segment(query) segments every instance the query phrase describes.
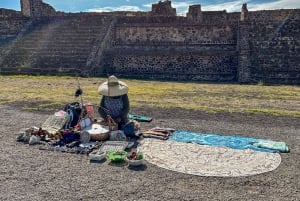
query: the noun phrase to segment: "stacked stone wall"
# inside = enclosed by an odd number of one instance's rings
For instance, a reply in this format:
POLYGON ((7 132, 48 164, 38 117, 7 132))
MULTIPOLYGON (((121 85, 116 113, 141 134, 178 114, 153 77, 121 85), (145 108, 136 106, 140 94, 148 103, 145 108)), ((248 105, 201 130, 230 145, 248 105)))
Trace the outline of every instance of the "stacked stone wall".
POLYGON ((30 19, 21 15, 21 13, 16 11, 4 9, 0 9, 0 45, 8 42, 15 38, 28 21, 30 19))
POLYGON ((157 43, 159 44, 164 43, 168 43, 172 42, 176 43, 197 44, 236 44, 236 27, 228 25, 177 25, 155 24, 157 25, 141 24, 132 24, 129 26, 125 25, 116 27, 116 35, 115 40, 117 44, 134 44, 145 43, 149 42, 150 44, 157 43))
POLYGON ((158 54, 145 54, 141 55, 135 54, 116 54, 115 53, 106 56, 106 73, 112 73, 119 75, 130 77, 135 77, 160 79, 183 80, 206 81, 212 81, 231 82, 236 81, 236 73, 237 59, 235 55, 222 53, 216 54, 198 53, 174 54, 168 54, 164 53, 158 54))
POLYGON ((289 83, 300 84, 300 27, 299 10, 279 10, 281 11, 260 12, 256 12, 250 17, 256 16, 258 20, 249 20, 246 22, 248 27, 249 35, 250 62, 251 78, 252 82, 257 82, 262 81, 268 83, 289 83))
POLYGON ((111 21, 111 17, 104 15, 68 15, 70 16, 50 17, 40 17, 34 19, 35 28, 29 29, 26 35, 11 45, 10 50, 0 61, 0 73, 7 74, 31 74, 66 75, 79 75, 84 71, 88 70, 90 66, 86 66, 88 59, 93 51, 94 47, 98 45, 103 39, 107 29, 111 21))
POLYGON ((200 21, 198 20, 194 21, 191 17, 189 18, 181 16, 154 16, 147 12, 141 13, 136 13, 131 15, 133 16, 129 16, 129 14, 120 15, 119 17, 117 12, 115 15, 118 16, 117 22, 119 24, 123 24, 125 25, 138 23, 139 24, 151 24, 155 23, 160 24, 170 24, 174 25, 174 24, 178 25, 189 24, 198 24, 200 23, 206 25, 213 25, 230 24, 237 23, 239 20, 240 16, 240 12, 230 13, 225 12, 227 11, 203 11, 205 12, 201 12, 201 17, 202 16, 200 21))
POLYGON ((135 77, 137 75, 144 78, 151 78, 181 80, 185 80, 233 82, 237 80, 236 74, 238 61, 236 52, 237 32, 237 24, 227 22, 226 17, 226 13, 221 12, 225 17, 223 20, 228 23, 218 24, 216 22, 217 18, 204 24, 196 24, 183 18, 179 18, 184 23, 178 23, 178 21, 172 21, 172 23, 166 23, 171 17, 161 18, 159 23, 153 20, 149 23, 135 21, 129 24, 129 21, 124 18, 115 26, 115 45, 105 56, 104 68, 107 73, 113 73, 118 75, 135 77))
POLYGON ((23 15, 32 17, 47 16, 55 16, 56 14, 56 12, 54 8, 48 4, 43 2, 42 0, 22 0, 20 1, 21 5, 21 8, 23 15))
POLYGON ((209 24, 217 24, 226 23, 227 21, 227 15, 226 11, 207 11, 205 12, 206 11, 202 12, 202 23, 209 24))
POLYGON ((108 73, 126 76, 138 76, 142 78, 156 78, 180 80, 217 81, 259 82, 274 83, 300 84, 300 9, 293 9, 262 11, 248 11, 246 5, 243 5, 242 12, 230 13, 223 11, 202 11, 198 9, 197 14, 186 17, 173 15, 152 15, 156 12, 119 12, 98 14, 94 13, 69 13, 57 12, 49 5, 44 3, 40 0, 21 0, 23 15, 19 12, 0 8, 0 72, 30 73, 30 69, 38 73, 66 74, 93 69, 97 75, 108 73), (28 10, 26 6, 29 6, 29 17, 24 16, 28 10), (6 53, 2 55, 4 48, 6 53))
POLYGON ((241 15, 241 13, 239 12, 234 12, 232 13, 227 13, 227 23, 232 23, 237 24, 239 22, 241 15))
POLYGON ((283 9, 279 10, 272 10, 256 11, 252 11, 248 13, 247 20, 257 22, 274 21, 281 22, 286 19, 289 18, 295 20, 299 20, 300 18, 300 13, 299 9, 283 9))
POLYGON ((117 16, 116 23, 117 21, 117 25, 122 25, 126 26, 136 24, 186 24, 187 22, 186 18, 181 16, 152 16, 148 13, 143 14, 145 15, 131 16, 117 16))

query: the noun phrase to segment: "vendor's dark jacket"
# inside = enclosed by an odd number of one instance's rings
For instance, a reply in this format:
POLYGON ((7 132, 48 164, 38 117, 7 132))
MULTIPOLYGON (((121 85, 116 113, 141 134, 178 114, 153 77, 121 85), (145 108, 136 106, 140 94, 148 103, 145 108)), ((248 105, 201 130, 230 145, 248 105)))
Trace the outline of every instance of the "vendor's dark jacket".
MULTIPOLYGON (((123 103, 123 108, 120 116, 122 120, 122 122, 126 122, 130 107, 129 103, 129 99, 127 94, 121 96, 123 103)), ((101 108, 105 108, 104 102, 106 97, 108 96, 103 96, 100 102, 100 106, 98 110, 98 111, 100 115, 104 120, 105 118, 106 120, 107 114, 108 116, 107 111, 101 108)))

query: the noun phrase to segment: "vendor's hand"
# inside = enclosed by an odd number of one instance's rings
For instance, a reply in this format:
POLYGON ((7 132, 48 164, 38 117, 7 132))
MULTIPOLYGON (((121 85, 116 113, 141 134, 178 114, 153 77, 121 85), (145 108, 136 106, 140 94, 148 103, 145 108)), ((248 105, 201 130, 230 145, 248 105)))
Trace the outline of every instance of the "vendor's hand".
POLYGON ((121 123, 122 120, 121 117, 118 117, 113 120, 117 123, 121 123))

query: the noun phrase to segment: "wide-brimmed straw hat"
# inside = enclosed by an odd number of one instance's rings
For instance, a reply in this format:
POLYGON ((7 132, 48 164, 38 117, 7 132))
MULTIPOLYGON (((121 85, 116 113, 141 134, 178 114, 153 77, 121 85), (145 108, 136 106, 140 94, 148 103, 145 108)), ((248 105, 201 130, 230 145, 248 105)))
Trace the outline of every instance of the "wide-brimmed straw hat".
POLYGON ((113 76, 109 76, 107 81, 106 81, 99 86, 98 91, 99 94, 102 95, 111 97, 120 96, 128 93, 128 86, 123 82, 118 80, 116 76, 112 75, 113 76))

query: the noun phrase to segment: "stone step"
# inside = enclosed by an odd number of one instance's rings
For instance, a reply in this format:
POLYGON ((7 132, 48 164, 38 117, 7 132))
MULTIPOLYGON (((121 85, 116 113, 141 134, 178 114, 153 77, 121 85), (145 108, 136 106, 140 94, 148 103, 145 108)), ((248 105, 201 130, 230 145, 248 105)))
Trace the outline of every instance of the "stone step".
POLYGON ((49 22, 49 20, 40 21, 44 24, 37 24, 33 26, 31 30, 29 30, 25 36, 15 43, 9 54, 4 58, 3 65, 5 67, 19 67, 16 69, 22 69, 22 72, 40 71, 42 73, 50 73, 38 69, 42 66, 43 68, 52 69, 53 72, 58 70, 55 68, 60 68, 59 73, 65 69, 63 68, 85 67, 88 58, 95 45, 95 41, 101 41, 105 34, 105 30, 110 23, 110 20, 102 20, 101 16, 96 22, 94 18, 89 18, 76 17, 72 18, 59 20, 58 18, 55 22, 49 22), (22 68, 26 66, 26 70, 22 68))

